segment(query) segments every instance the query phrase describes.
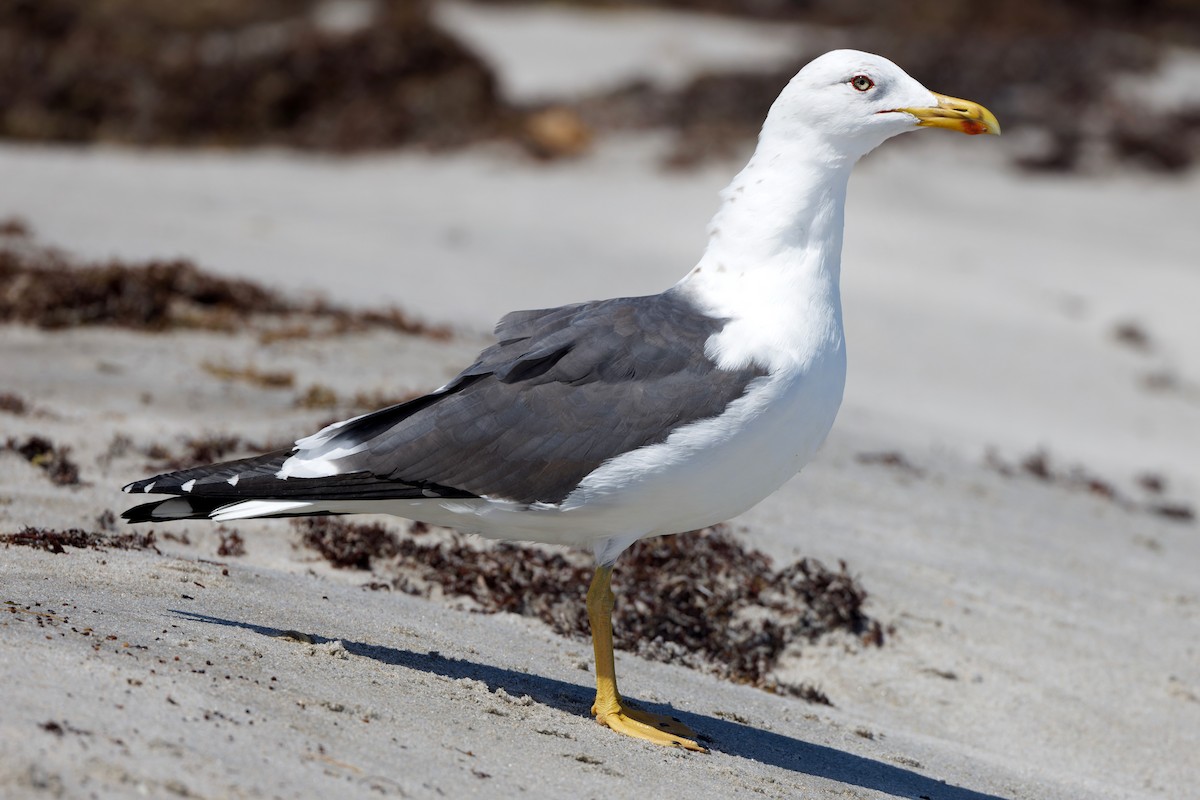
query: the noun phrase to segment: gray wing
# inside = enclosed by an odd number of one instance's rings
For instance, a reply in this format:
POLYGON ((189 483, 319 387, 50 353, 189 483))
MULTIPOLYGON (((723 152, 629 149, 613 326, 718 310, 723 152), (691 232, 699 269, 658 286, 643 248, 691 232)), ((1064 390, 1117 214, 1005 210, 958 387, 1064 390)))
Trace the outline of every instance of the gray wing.
POLYGON ((498 340, 439 394, 359 419, 337 433, 338 444, 370 443, 365 452, 342 460, 346 469, 363 470, 390 480, 421 481, 521 503, 558 503, 604 461, 633 449, 664 441, 675 427, 717 415, 744 393, 750 381, 764 373, 760 369, 721 370, 704 354, 707 341, 726 321, 705 316, 675 291, 646 297, 626 298, 507 315, 496 328, 498 340))
MULTIPOLYGON (((360 447, 358 452, 335 459, 338 475, 320 478, 268 478, 263 470, 232 493, 241 497, 340 497, 486 496, 524 503, 559 503, 592 471, 609 459, 634 449, 664 441, 674 428, 719 414, 744 393, 750 381, 766 373, 755 367, 721 370, 704 354, 707 341, 727 321, 706 316, 674 290, 658 295, 602 301, 506 315, 496 327, 498 342, 482 352, 476 361, 438 392, 360 417, 318 436, 322 450, 360 447)), ((192 486, 197 493, 218 482, 227 494, 232 471, 216 464, 192 486)), ((172 493, 194 470, 164 480, 152 491, 172 493)), ((279 468, 281 454, 275 454, 271 467, 279 468)), ((150 479, 130 486, 139 491, 150 479)), ((290 455, 306 458, 303 448, 290 455)))

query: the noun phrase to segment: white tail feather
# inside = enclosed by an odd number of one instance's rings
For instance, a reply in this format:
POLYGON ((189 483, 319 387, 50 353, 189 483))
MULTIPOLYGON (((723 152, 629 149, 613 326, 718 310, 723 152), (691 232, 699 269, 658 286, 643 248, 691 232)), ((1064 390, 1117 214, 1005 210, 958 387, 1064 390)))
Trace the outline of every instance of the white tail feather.
POLYGON ((248 500, 220 508, 213 512, 210 516, 215 521, 221 522, 270 516, 305 509, 317 510, 314 503, 305 501, 265 500, 248 500))

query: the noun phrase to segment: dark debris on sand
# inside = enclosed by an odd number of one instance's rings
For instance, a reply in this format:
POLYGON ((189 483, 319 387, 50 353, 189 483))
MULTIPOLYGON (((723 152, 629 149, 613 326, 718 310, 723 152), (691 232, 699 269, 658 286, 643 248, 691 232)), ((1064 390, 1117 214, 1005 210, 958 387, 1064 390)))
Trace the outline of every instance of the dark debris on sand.
POLYGON ((869 465, 878 465, 893 468, 914 477, 923 477, 925 471, 913 464, 901 451, 880 451, 876 452, 859 452, 855 458, 858 463, 869 465))
POLYGON ((30 236, 31 232, 27 222, 23 219, 18 217, 7 217, 5 218, 0 218, 0 237, 24 238, 30 236))
POLYGON ((66 548, 102 550, 110 549, 127 550, 151 550, 159 552, 155 544, 155 532, 111 534, 91 532, 73 528, 65 531, 26 526, 18 533, 0 534, 0 542, 7 546, 23 546, 63 554, 67 552, 66 548))
POLYGON ((42 469, 54 484, 62 486, 73 486, 81 484, 78 465, 69 459, 70 448, 65 446, 55 446, 49 439, 36 435, 27 437, 23 442, 13 438, 8 438, 3 448, 18 454, 34 465, 42 469))
POLYGON ((361 25, 331 25, 322 21, 320 0, 165 2, 158 0, 8 0, 0 5, 0 136, 41 141, 116 141, 135 144, 278 145, 341 151, 419 143, 431 147, 463 144, 493 133, 504 118, 492 71, 464 46, 432 23, 425 0, 379 0, 361 25))
POLYGON ((386 330, 443 340, 452 335, 446 327, 428 325, 395 308, 351 310, 321 300, 304 302, 290 300, 282 294, 251 281, 213 275, 185 259, 136 262, 109 261, 77 263, 59 251, 24 240, 13 241, 0 240, 0 323, 22 323, 52 330, 90 325, 110 325, 145 331, 192 329, 231 332, 260 327, 264 337, 284 327, 291 332, 287 338, 325 334, 333 335, 371 330, 386 330))
POLYGON ((157 442, 141 449, 141 453, 150 460, 147 469, 165 471, 177 471, 227 460, 242 455, 253 455, 270 451, 291 445, 291 441, 277 445, 253 441, 236 434, 211 433, 193 437, 184 437, 176 449, 157 442))
POLYGON ((0 392, 0 412, 6 413, 19 416, 28 413, 29 409, 27 403, 18 395, 8 392, 0 392))
MULTIPOLYGON (((830 701, 814 687, 781 685, 770 675, 786 650, 836 631, 852 634, 862 644, 881 645, 885 630, 863 610, 867 594, 841 563, 836 572, 809 558, 777 571, 765 554, 744 548, 724 525, 702 531, 639 542, 622 555, 613 580, 617 601, 614 616, 615 647, 652 659, 710 671, 729 679, 823 703, 830 701)), ((473 547, 465 537, 429 542, 397 535, 383 525, 350 523, 331 516, 296 520, 302 541, 338 567, 365 569, 392 576, 390 587, 424 597, 436 590, 448 597, 467 597, 484 613, 509 612, 539 618, 560 634, 586 641, 590 635, 584 600, 593 569, 589 559, 576 552, 561 552, 503 542, 486 548, 473 547)))
POLYGON ((245 541, 239 532, 219 526, 217 530, 220 541, 217 551, 217 555, 221 557, 238 557, 246 555, 245 541))
POLYGON ((48 248, 12 248, 0 245, 0 322, 32 324, 48 329, 104 324, 155 331, 176 327, 197 327, 232 331, 245 316, 252 313, 277 314, 290 310, 278 295, 252 282, 209 275, 187 260, 153 261, 131 264, 116 261, 87 263, 76 266, 60 253, 48 248))
POLYGON ((1007 477, 1025 476, 1046 483, 1088 493, 1109 501, 1129 511, 1147 513, 1177 522, 1190 523, 1195 521, 1197 512, 1189 505, 1181 502, 1165 501, 1160 498, 1166 489, 1166 479, 1159 475, 1139 476, 1136 482, 1144 493, 1154 498, 1146 501, 1136 500, 1121 490, 1111 481, 1095 474, 1080 465, 1065 468, 1054 464, 1048 452, 1041 450, 1034 451, 1015 463, 1006 461, 994 450, 989 450, 985 456, 985 466, 1007 477))
POLYGON ((347 523, 332 517, 315 517, 295 521, 294 525, 300 530, 302 544, 318 552, 336 568, 370 570, 372 559, 392 558, 399 553, 399 540, 389 529, 380 524, 347 523))

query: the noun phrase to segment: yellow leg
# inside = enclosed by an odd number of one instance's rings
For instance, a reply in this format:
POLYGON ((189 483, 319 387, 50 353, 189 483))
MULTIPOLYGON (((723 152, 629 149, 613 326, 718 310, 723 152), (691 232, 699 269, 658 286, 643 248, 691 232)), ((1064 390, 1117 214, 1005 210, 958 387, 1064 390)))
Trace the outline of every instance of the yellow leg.
POLYGON ((611 613, 615 602, 611 587, 612 566, 597 567, 587 595, 587 609, 592 632, 596 669, 597 692, 592 711, 598 722, 619 733, 644 739, 662 745, 680 747, 697 752, 708 752, 696 740, 696 733, 675 719, 630 708, 621 698, 617 687, 613 649, 611 613))

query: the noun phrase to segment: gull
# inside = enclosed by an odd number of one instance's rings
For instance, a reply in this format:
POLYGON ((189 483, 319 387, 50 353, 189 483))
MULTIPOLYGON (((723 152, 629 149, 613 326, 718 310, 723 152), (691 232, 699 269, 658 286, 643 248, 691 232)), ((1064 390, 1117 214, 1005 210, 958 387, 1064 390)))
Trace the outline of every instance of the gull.
POLYGON ((677 720, 633 708, 618 691, 612 644, 612 571, 621 553, 639 539, 696 530, 735 517, 771 494, 813 458, 834 424, 846 380, 846 355, 839 284, 846 194, 851 169, 860 158, 893 136, 922 128, 945 128, 969 134, 1000 133, 996 118, 979 104, 933 93, 883 56, 841 49, 814 59, 793 77, 770 108, 751 159, 723 192, 701 259, 679 282, 656 295, 610 299, 508 314, 495 326, 496 341, 450 382, 426 396, 333 424, 277 452, 155 476, 128 484, 124 492, 172 495, 125 511, 124 518, 133 522, 210 518, 215 521, 330 514, 385 513, 507 540, 521 540, 591 548, 597 564, 586 598, 595 656, 596 692, 592 715, 619 734, 703 752, 696 734, 677 720))

